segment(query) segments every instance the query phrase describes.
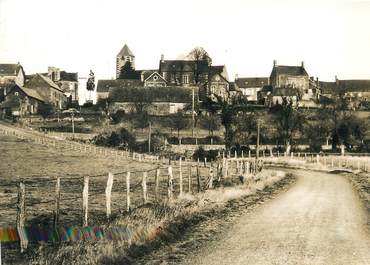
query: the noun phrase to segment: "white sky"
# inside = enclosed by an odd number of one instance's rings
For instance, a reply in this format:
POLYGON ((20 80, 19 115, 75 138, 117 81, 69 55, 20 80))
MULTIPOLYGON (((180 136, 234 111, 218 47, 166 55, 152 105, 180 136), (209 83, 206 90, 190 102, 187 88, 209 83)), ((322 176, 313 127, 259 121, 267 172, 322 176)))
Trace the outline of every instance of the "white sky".
POLYGON ((231 80, 237 72, 240 76, 269 76, 274 58, 281 64, 299 65, 302 59, 310 76, 317 76, 322 80, 333 80, 336 74, 340 79, 359 78, 370 78, 370 1, 315 1, 219 0, 191 0, 185 1, 165 0, 0 0, 0 63, 15 63, 19 61, 24 67, 27 74, 47 71, 47 66, 55 66, 67 71, 78 71, 80 76, 87 75, 89 69, 93 69, 98 79, 115 77, 115 56, 126 42, 136 57, 136 69, 158 68, 160 55, 164 54, 166 59, 174 59, 181 53, 185 54, 196 46, 203 46, 209 53, 213 59, 214 64, 226 64, 231 80))

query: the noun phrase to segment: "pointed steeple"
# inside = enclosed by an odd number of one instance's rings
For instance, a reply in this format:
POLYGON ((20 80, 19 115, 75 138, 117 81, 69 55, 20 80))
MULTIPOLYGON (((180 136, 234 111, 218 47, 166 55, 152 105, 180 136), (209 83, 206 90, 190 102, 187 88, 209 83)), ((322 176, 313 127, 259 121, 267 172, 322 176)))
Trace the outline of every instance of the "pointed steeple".
POLYGON ((132 52, 127 45, 126 43, 117 55, 117 57, 128 56, 135 57, 135 56, 132 52))

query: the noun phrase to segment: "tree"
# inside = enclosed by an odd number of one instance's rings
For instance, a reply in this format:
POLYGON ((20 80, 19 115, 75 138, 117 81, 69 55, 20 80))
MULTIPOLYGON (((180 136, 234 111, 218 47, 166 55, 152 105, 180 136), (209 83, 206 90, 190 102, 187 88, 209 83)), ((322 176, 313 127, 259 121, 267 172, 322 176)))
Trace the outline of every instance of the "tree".
POLYGON ((121 67, 118 79, 140 79, 140 74, 136 71, 135 70, 132 66, 131 62, 130 61, 126 61, 126 63, 121 67))
POLYGON ((255 113, 253 112, 248 113, 244 111, 241 115, 234 118, 235 126, 236 126, 235 135, 236 141, 240 144, 248 144, 250 143, 250 139, 253 133, 256 133, 257 129, 257 117, 255 113))
POLYGON ((43 103, 38 106, 38 114, 40 114, 43 118, 44 120, 48 117, 53 114, 54 109, 53 109, 52 105, 51 105, 48 103, 43 103))
POLYGON ((194 61, 192 68, 193 71, 195 84, 197 85, 199 84, 201 80, 201 76, 204 71, 203 67, 206 63, 208 67, 212 64, 212 60, 208 53, 204 48, 200 47, 195 47, 195 48, 191 50, 187 56, 187 58, 194 61))
POLYGON ((305 117, 301 109, 299 109, 293 106, 293 102, 291 99, 284 97, 282 103, 275 106, 273 110, 274 119, 277 133, 279 137, 283 142, 286 147, 286 151, 289 152, 290 145, 293 143, 293 137, 296 132, 303 130, 303 126, 305 122, 305 117))
POLYGON ((189 123, 183 112, 184 111, 178 111, 178 112, 172 115, 171 115, 170 119, 171 125, 172 128, 177 130, 178 134, 178 139, 180 136, 180 131, 187 128, 189 125, 189 123))

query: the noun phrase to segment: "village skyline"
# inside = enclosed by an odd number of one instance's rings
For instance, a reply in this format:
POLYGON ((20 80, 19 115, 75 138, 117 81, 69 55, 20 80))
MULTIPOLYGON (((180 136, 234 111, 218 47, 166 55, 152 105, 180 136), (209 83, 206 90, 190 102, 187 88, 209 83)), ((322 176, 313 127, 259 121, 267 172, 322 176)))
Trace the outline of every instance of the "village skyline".
POLYGON ((43 72, 49 66, 56 66, 72 72, 78 72, 80 76, 87 76, 89 70, 93 69, 98 79, 115 78, 115 56, 124 43, 128 44, 136 56, 137 69, 152 69, 157 67, 162 53, 166 59, 175 59, 188 52, 196 46, 204 47, 211 56, 215 65, 226 65, 231 80, 238 74, 242 76, 266 76, 271 73, 273 59, 283 65, 298 65, 304 60, 307 71, 312 75, 326 81, 333 81, 335 76, 344 79, 369 79, 370 56, 366 49, 370 44, 370 37, 366 30, 367 14, 370 9, 370 2, 349 1, 336 3, 329 1, 319 2, 265 1, 232 1, 233 5, 218 2, 210 8, 210 2, 206 1, 196 4, 193 0, 183 5, 181 9, 171 6, 168 1, 160 1, 156 4, 142 1, 138 4, 121 1, 109 1, 105 3, 93 0, 88 6, 86 1, 76 2, 76 8, 67 10, 68 2, 60 8, 60 12, 52 12, 52 6, 46 6, 44 1, 19 1, 0 0, 0 11, 0 58, 1 63, 21 63, 27 73, 43 72), (204 30, 203 26, 209 23, 208 15, 198 16, 195 20, 190 18, 197 14, 201 14, 207 10, 212 12, 212 27, 207 26, 207 34, 201 34, 204 30), (124 26, 125 20, 134 21, 129 28, 124 26), (156 24, 150 26, 147 22, 155 18, 156 24), (17 11, 22 19, 11 17, 17 11), (140 10, 139 5, 145 3, 146 9, 140 10), (176 27, 167 21, 178 21, 176 27), (25 7, 20 10, 15 9, 21 4, 25 7), (133 10, 128 13, 121 10, 133 10), (98 21, 90 17, 99 17, 98 21), (291 23, 299 19, 300 23, 291 23), (27 12, 31 7, 34 12, 27 12))

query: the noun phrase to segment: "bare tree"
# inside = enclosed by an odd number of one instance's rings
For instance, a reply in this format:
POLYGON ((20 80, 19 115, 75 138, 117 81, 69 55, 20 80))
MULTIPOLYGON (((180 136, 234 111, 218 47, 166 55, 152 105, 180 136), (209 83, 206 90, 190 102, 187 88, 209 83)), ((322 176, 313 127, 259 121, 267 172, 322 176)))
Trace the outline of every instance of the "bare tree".
POLYGON ((192 65, 194 77, 195 84, 198 85, 201 83, 202 79, 202 75, 204 71, 203 67, 209 66, 212 64, 212 60, 208 53, 204 48, 200 47, 195 47, 195 48, 191 50, 187 56, 187 58, 195 62, 194 63, 193 65, 192 65))

